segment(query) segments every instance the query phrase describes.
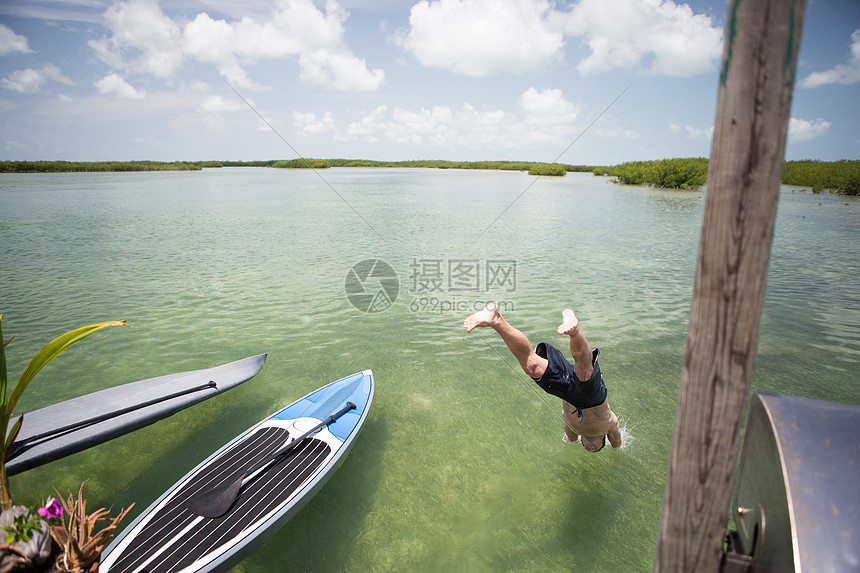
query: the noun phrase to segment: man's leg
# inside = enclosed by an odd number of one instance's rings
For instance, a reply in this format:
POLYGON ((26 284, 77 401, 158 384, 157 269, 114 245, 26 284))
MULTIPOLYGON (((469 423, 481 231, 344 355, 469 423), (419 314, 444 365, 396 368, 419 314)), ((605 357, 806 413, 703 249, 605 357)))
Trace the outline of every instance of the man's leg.
POLYGON ((579 327, 578 320, 574 313, 571 309, 566 309, 562 312, 563 318, 563 322, 558 328, 558 333, 562 335, 569 335, 569 342, 570 352, 574 360, 574 371, 578 379, 583 382, 588 381, 593 373, 593 358, 592 349, 579 327))
POLYGON ((496 305, 491 303, 486 308, 471 315, 464 322, 464 326, 468 333, 479 327, 489 327, 494 329, 501 337, 509 349, 518 361, 525 373, 534 379, 539 379, 544 373, 548 363, 546 359, 536 354, 526 335, 509 324, 501 315, 496 305))
POLYGON ((562 400, 563 409, 562 414, 562 418, 564 431, 568 439, 572 443, 576 443, 580 437, 578 433, 575 429, 577 412, 576 408, 566 401, 562 400))

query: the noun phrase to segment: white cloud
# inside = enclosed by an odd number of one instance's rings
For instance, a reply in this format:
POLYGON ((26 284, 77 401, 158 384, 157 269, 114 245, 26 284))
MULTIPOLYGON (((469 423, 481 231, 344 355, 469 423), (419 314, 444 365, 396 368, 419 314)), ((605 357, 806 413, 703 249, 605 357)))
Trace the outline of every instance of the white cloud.
POLYGON ((599 127, 595 128, 595 134, 605 138, 621 138, 629 140, 634 140, 642 138, 638 133, 625 127, 620 124, 613 118, 604 116, 602 120, 605 123, 599 127))
POLYGON ((443 146, 449 143, 456 143, 452 140, 459 135, 464 127, 468 129, 469 119, 466 115, 472 115, 473 109, 467 104, 463 107, 465 114, 459 121, 454 120, 455 115, 450 107, 441 105, 428 109, 423 108, 418 112, 395 107, 392 113, 391 120, 386 124, 385 133, 387 140, 403 144, 408 143, 418 144, 429 143, 439 146, 443 146))
POLYGON ((364 141, 368 141, 373 142, 378 141, 376 134, 383 129, 388 111, 387 106, 381 105, 370 112, 364 114, 360 120, 349 125, 345 139, 356 137, 364 141))
POLYGON ((156 122, 160 125, 175 121, 179 118, 191 118, 196 122, 201 121, 201 114, 196 107, 204 100, 203 96, 192 93, 185 89, 166 91, 145 92, 133 87, 117 74, 111 74, 92 83, 98 87, 93 94, 75 98, 72 106, 58 98, 45 98, 34 103, 33 116, 53 121, 60 118, 65 122, 81 119, 87 122, 98 120, 102 122, 122 122, 124 126, 131 120, 139 122, 156 122))
POLYGON ((235 25, 231 24, 224 20, 214 20, 206 13, 199 13, 195 19, 187 24, 183 32, 183 42, 185 53, 196 60, 206 63, 216 65, 220 74, 226 78, 230 83, 240 88, 263 89, 260 85, 253 81, 239 62, 236 52, 243 52, 242 39, 248 36, 249 31, 245 30, 237 31, 238 27, 247 29, 252 21, 242 21, 235 25))
POLYGON ((299 135, 319 134, 335 132, 336 128, 334 120, 331 112, 327 112, 321 117, 317 117, 316 113, 306 113, 294 112, 292 115, 293 121, 293 125, 297 128, 299 135))
POLYGON ((235 41, 234 36, 234 27, 224 20, 213 20, 206 12, 197 15, 195 19, 187 24, 183 32, 185 52, 203 62, 217 64, 226 60, 234 61, 235 57, 231 46, 235 41))
POLYGON ((115 73, 112 73, 94 83, 102 95, 114 95, 122 99, 137 100, 141 100, 146 97, 146 93, 136 89, 125 81, 122 77, 115 73))
POLYGON ((207 93, 211 90, 211 86, 204 81, 195 79, 190 82, 188 86, 188 90, 193 93, 199 93, 203 94, 207 93))
MULTIPOLYGON (((578 106, 567 100, 559 90, 553 89, 538 90, 530 88, 522 94, 519 103, 523 113, 519 115, 499 109, 479 110, 467 102, 456 108, 443 105, 413 110, 398 107, 390 109, 383 104, 365 113, 359 120, 352 123, 344 130, 336 130, 334 139, 338 141, 386 142, 404 145, 421 145, 447 149, 521 150, 549 146, 560 149, 569 144, 573 136, 583 128, 574 121, 579 113, 578 106)), ((604 133, 604 137, 636 137, 631 132, 620 129, 604 133)), ((317 118, 309 113, 308 121, 317 118)))
POLYGON ((506 114, 499 110, 487 112, 479 112, 467 103, 458 110, 454 110, 447 106, 435 106, 430 109, 423 108, 418 111, 396 108, 390 111, 383 105, 366 114, 357 122, 350 124, 346 132, 347 138, 370 142, 383 140, 400 144, 429 145, 436 147, 454 147, 473 144, 489 147, 508 147, 503 136, 506 114))
POLYGON ((851 34, 851 42, 849 52, 848 62, 839 64, 833 68, 822 72, 814 72, 800 82, 800 87, 812 88, 830 84, 839 84, 850 85, 860 82, 860 27, 851 34))
POLYGON ((72 80, 63 74, 57 67, 52 64, 46 64, 40 69, 27 68, 27 69, 14 71, 5 78, 0 79, 0 86, 8 90, 24 93, 34 94, 41 92, 42 86, 49 81, 54 81, 68 85, 73 85, 72 80))
POLYGON ((324 50, 304 52, 300 59, 300 79, 345 90, 359 90, 372 91, 377 89, 382 83, 384 79, 384 71, 377 69, 372 71, 368 70, 365 61, 357 58, 352 53, 324 50))
POLYGON ((449 69, 460 74, 479 77, 501 72, 519 73, 543 68, 554 61, 560 59, 564 41, 562 33, 550 24, 551 5, 545 0, 421 0, 412 7, 410 15, 410 29, 396 35, 395 41, 412 54, 424 65, 449 69))
POLYGON ((5 89, 22 93, 37 93, 41 91, 41 87, 46 81, 41 71, 30 68, 22 70, 17 70, 13 72, 7 77, 0 79, 0 85, 5 89))
POLYGON ((531 87, 520 96, 520 106, 526 114, 526 121, 530 124, 546 126, 550 125, 555 126, 572 124, 578 115, 579 110, 578 106, 564 98, 561 89, 545 89, 540 92, 533 87, 531 87))
POLYGON ((15 53, 31 53, 32 51, 29 47, 27 38, 17 34, 10 28, 4 24, 0 23, 0 56, 15 53))
POLYGON ((198 107, 198 110, 209 113, 216 113, 224 111, 236 111, 243 108, 243 104, 233 99, 227 99, 220 95, 211 95, 204 98, 198 107))
POLYGON ((129 72, 150 74, 163 79, 172 77, 183 63, 183 51, 181 41, 181 31, 178 25, 165 15, 155 0, 129 0, 125 2, 116 2, 108 8, 104 15, 106 27, 112 32, 110 37, 88 41, 100 59, 111 67, 129 72))
POLYGON ((590 52, 577 66, 582 76, 618 68, 632 69, 645 65, 652 74, 685 77, 711 71, 719 60, 722 49, 722 28, 714 25, 709 16, 694 13, 688 5, 666 0, 580 0, 566 12, 557 10, 547 0, 420 0, 411 8, 409 29, 398 33, 394 40, 424 65, 449 69, 460 74, 479 77, 502 72, 520 73, 544 68, 562 60, 566 37, 581 39, 590 52))
POLYGON ((676 5, 672 0, 581 0, 566 17, 565 32, 582 39, 592 52, 576 66, 583 75, 601 72, 616 68, 635 68, 650 59, 650 74, 685 77, 710 71, 719 60, 722 49, 722 29, 713 25, 710 16, 695 14, 687 4, 676 5))
POLYGON ((327 0, 324 11, 316 7, 312 0, 278 0, 266 17, 245 16, 238 20, 214 19, 205 12, 201 12, 184 24, 178 24, 165 15, 155 0, 125 0, 113 4, 105 13, 105 22, 111 36, 88 42, 99 58, 112 67, 130 73, 147 73, 163 79, 171 79, 189 59, 216 66, 221 75, 240 88, 264 89, 248 75, 246 68, 262 58, 279 59, 299 57, 300 79, 346 90, 376 90, 383 81, 385 72, 377 69, 369 70, 365 61, 356 57, 348 48, 344 39, 344 23, 349 14, 334 0, 327 0))
POLYGON ((25 145, 15 140, 3 139, 3 148, 8 151, 12 150, 17 151, 25 148, 25 145))
POLYGON ((686 124, 683 128, 676 124, 669 124, 669 131, 673 134, 677 135, 683 132, 685 133, 687 139, 699 139, 703 138, 709 140, 712 138, 714 130, 713 126, 704 129, 698 128, 686 124))
POLYGON ((820 118, 812 121, 791 117, 789 124, 789 130, 788 135, 790 141, 795 143, 814 139, 823 135, 829 130, 831 123, 820 118))

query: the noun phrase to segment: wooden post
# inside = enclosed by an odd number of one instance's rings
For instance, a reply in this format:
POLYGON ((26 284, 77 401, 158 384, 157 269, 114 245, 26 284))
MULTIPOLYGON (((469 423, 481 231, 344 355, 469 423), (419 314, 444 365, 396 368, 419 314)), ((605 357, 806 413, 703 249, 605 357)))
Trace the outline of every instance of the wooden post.
POLYGON ((786 138, 804 13, 805 0, 731 0, 727 19, 714 134, 705 197, 705 207, 686 348, 654 567, 659 572, 713 572, 719 569, 744 416, 756 349, 784 159, 786 138))

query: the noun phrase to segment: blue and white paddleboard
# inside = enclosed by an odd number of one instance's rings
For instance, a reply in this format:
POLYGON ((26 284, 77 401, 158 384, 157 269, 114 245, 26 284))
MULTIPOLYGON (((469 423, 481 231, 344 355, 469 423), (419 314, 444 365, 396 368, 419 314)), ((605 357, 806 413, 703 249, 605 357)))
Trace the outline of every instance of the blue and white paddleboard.
POLYGON ((100 568, 101 573, 156 573, 224 571, 235 565, 284 524, 319 490, 342 462, 366 420, 373 399, 374 381, 372 371, 366 370, 329 384, 311 393, 248 429, 205 460, 179 481, 140 515, 105 551, 100 568), (225 484, 249 473, 228 512, 212 519, 187 508, 225 484), (256 472, 252 470, 294 442, 285 454, 256 472), (326 423, 327 418, 334 415, 338 417, 326 423))

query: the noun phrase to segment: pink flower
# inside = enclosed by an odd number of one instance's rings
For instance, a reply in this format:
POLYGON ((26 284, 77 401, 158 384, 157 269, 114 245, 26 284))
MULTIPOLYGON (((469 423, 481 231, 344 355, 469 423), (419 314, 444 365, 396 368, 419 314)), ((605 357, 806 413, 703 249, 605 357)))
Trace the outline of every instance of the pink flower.
POLYGON ((37 509, 37 513, 41 516, 47 519, 53 519, 60 518, 63 512, 63 508, 59 500, 55 498, 48 498, 48 499, 44 507, 37 509))

